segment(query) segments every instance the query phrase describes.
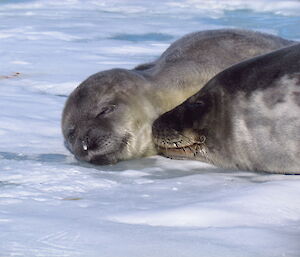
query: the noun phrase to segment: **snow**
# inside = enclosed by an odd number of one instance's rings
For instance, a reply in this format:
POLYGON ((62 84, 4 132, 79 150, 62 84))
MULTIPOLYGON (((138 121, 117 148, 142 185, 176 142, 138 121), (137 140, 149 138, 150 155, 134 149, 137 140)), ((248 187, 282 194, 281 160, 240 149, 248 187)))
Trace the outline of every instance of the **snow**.
POLYGON ((96 166, 76 161, 64 147, 60 127, 61 112, 67 95, 86 77, 98 71, 116 67, 129 68, 154 59, 162 53, 172 41, 187 33, 198 30, 229 27, 250 28, 268 32, 291 39, 300 40, 300 2, 277 0, 248 1, 238 0, 209 1, 191 0, 144 1, 140 0, 112 0, 108 1, 84 0, 47 1, 3 0, 0 4, 0 175, 0 256, 30 256, 147 257, 217 257, 221 256, 252 257, 300 257, 300 176, 291 176, 224 170, 200 162, 171 160, 158 156, 122 162, 112 166, 96 166))

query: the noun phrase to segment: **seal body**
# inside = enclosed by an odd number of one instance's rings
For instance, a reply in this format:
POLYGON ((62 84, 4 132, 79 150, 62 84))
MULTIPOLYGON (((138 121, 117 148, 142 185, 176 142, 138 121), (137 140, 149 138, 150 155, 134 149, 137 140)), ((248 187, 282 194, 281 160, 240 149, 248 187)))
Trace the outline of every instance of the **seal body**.
POLYGON ((154 141, 162 153, 172 158, 182 158, 195 159, 213 164, 220 167, 226 168, 289 174, 300 174, 300 44, 287 47, 262 56, 256 57, 233 66, 221 72, 206 84, 200 91, 172 110, 162 115, 153 123, 153 133, 154 141))
POLYGON ((132 70, 114 69, 97 73, 85 80, 72 92, 67 101, 62 115, 62 130, 67 148, 80 160, 91 162, 97 164, 110 164, 122 160, 157 154, 152 140, 151 127, 154 120, 160 115, 170 110, 198 91, 205 83, 217 73, 226 68, 245 59, 278 49, 294 43, 275 36, 250 31, 234 30, 214 30, 193 33, 186 36, 173 43, 157 60, 151 63, 141 65, 132 70))

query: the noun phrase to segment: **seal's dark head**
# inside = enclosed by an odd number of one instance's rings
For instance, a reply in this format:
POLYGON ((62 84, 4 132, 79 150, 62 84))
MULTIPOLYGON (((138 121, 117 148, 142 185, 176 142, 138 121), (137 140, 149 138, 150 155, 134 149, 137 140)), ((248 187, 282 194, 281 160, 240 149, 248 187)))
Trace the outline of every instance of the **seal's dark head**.
POLYGON ((74 154, 77 159, 101 165, 116 163, 117 161, 146 155, 153 149, 149 149, 151 138, 151 126, 153 114, 151 112, 151 104, 144 98, 145 94, 140 91, 146 87, 138 86, 143 83, 147 83, 144 78, 134 71, 119 69, 115 69, 98 73, 90 77, 81 84, 72 92, 67 101, 63 112, 62 121, 62 130, 65 140, 66 147, 74 154))
POLYGON ((213 96, 209 93, 200 92, 189 98, 180 105, 156 119, 152 127, 153 140, 159 152, 168 157, 179 159, 194 159, 201 155, 204 156, 207 149, 207 138, 210 134, 209 127, 211 122, 212 122, 210 114, 214 111, 213 102, 213 96))

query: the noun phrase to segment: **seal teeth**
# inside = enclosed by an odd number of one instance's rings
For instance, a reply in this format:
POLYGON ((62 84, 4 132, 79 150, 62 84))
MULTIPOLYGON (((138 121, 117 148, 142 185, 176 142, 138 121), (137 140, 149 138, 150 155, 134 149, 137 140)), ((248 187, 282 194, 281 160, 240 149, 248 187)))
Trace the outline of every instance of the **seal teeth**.
POLYGON ((88 147, 86 142, 84 141, 82 141, 83 150, 86 151, 88 150, 88 147))

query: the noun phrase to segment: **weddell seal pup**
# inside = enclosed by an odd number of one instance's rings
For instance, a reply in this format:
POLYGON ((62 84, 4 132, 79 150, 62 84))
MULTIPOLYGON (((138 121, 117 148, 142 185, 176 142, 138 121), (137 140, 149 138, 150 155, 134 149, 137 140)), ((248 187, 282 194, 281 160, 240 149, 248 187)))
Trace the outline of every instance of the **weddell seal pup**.
POLYGON ((159 117, 153 124, 153 133, 154 141, 159 149, 163 154, 172 158, 182 158, 195 159, 213 164, 223 168, 270 172, 288 174, 300 174, 300 44, 281 49, 243 62, 226 69, 217 75, 204 86, 200 91, 172 110, 159 117))
POLYGON ((192 33, 176 41, 154 62, 141 65, 132 70, 120 69, 114 69, 100 72, 91 76, 81 83, 70 95, 65 105, 62 117, 62 130, 67 148, 74 154, 77 159, 97 164, 111 164, 121 160, 135 158, 157 154, 152 140, 151 127, 154 120, 160 115, 170 110, 198 91, 209 79, 222 70, 245 59, 265 53, 295 43, 275 36, 252 31, 232 30, 215 30, 192 33))

